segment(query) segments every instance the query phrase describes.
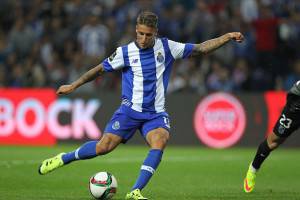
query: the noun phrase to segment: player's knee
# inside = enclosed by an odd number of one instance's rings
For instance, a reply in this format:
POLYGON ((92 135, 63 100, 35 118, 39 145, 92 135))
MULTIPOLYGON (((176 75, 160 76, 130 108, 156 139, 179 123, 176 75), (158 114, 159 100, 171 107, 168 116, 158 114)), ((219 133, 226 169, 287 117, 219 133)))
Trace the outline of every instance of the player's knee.
POLYGON ((167 133, 160 133, 162 134, 157 134, 153 135, 151 145, 150 143, 151 148, 162 149, 165 147, 169 139, 169 134, 167 133))
POLYGON ((98 142, 96 146, 96 154, 99 155, 104 155, 110 152, 111 150, 108 144, 103 144, 105 143, 98 142))
POLYGON ((277 148, 280 144, 281 143, 277 140, 268 138, 267 142, 268 146, 270 149, 271 150, 273 150, 277 148))
POLYGON ((285 138, 281 138, 275 135, 277 134, 273 133, 269 135, 267 139, 267 143, 269 148, 272 150, 273 150, 279 147, 281 143, 282 144, 285 140, 285 138))
POLYGON ((280 144, 279 142, 275 141, 270 141, 272 142, 268 142, 268 145, 271 150, 273 150, 277 148, 280 144))
POLYGON ((118 136, 108 133, 106 134, 105 134, 97 144, 96 147, 96 151, 97 155, 102 155, 106 154, 110 152, 120 144, 122 140, 122 138, 118 136))
POLYGON ((162 134, 158 134, 154 137, 157 137, 154 139, 158 142, 165 143, 167 143, 167 142, 169 139, 169 134, 168 133, 164 133, 162 134))

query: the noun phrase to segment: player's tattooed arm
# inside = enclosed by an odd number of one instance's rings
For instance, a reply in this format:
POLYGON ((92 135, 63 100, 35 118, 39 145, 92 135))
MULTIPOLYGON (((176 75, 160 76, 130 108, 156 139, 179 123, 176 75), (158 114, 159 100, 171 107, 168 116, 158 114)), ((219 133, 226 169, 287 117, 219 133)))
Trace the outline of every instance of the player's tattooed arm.
POLYGON ((232 32, 223 35, 217 38, 211 39, 199 44, 195 44, 195 45, 192 52, 192 56, 198 56, 202 54, 207 54, 221 47, 225 44, 231 40, 237 41, 238 42, 242 42, 244 38, 242 34, 239 32, 232 32))
POLYGON ((64 85, 60 86, 56 93, 60 95, 63 94, 68 94, 72 92, 77 88, 84 84, 93 80, 104 73, 104 69, 102 64, 100 64, 95 67, 91 69, 78 78, 77 80, 72 83, 68 85, 64 85))

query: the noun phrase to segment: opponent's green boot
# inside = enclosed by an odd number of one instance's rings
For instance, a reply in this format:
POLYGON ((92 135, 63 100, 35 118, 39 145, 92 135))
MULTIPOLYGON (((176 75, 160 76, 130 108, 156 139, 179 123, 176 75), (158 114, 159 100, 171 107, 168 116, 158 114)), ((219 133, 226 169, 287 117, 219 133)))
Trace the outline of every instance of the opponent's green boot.
POLYGON ((127 194, 125 198, 125 200, 147 200, 148 198, 143 197, 140 190, 138 189, 136 189, 128 193, 127 194))
POLYGON ((64 165, 64 163, 62 159, 62 155, 66 154, 65 153, 61 153, 51 158, 47 159, 43 161, 39 168, 39 174, 44 175, 64 165))
POLYGON ((257 172, 254 172, 251 168, 252 163, 251 163, 247 172, 246 178, 244 180, 244 191, 247 193, 249 193, 253 191, 255 185, 256 173, 257 172))

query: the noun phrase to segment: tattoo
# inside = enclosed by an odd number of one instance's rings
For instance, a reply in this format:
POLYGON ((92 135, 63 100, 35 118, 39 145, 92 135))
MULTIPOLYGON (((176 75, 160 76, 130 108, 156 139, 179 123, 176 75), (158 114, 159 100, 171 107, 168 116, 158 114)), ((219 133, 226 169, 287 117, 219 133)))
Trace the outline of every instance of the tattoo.
POLYGON ((205 41, 205 42, 198 44, 195 45, 192 51, 192 56, 198 56, 202 54, 207 54, 219 48, 231 40, 230 39, 226 34, 217 38, 205 41))
POLYGON ((93 80, 104 73, 104 69, 102 64, 100 64, 95 67, 91 69, 85 73, 78 79, 71 84, 75 86, 75 88, 77 88, 84 84, 93 80))

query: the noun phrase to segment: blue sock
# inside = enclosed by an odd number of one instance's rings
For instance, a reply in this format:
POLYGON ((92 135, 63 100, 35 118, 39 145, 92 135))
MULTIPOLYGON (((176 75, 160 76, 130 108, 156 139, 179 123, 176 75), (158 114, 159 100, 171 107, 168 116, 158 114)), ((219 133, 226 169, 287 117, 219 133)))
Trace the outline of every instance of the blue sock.
POLYGON ((154 173, 158 166, 160 162, 162 157, 163 151, 159 149, 151 149, 148 154, 146 159, 145 159, 143 164, 141 167, 140 175, 139 176, 135 184, 132 189, 133 190, 138 189, 142 190, 146 185, 154 173))
POLYGON ((67 164, 73 161, 77 160, 81 160, 93 158, 97 156, 96 151, 96 145, 98 141, 90 141, 83 144, 83 145, 74 151, 67 153, 62 156, 62 161, 63 159, 64 164, 67 164))

